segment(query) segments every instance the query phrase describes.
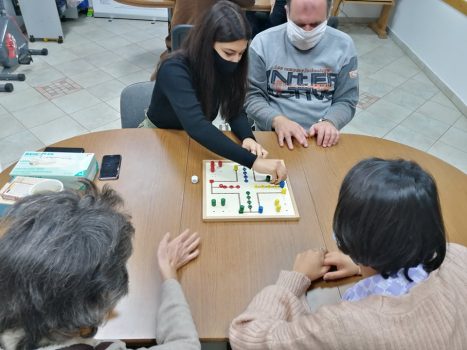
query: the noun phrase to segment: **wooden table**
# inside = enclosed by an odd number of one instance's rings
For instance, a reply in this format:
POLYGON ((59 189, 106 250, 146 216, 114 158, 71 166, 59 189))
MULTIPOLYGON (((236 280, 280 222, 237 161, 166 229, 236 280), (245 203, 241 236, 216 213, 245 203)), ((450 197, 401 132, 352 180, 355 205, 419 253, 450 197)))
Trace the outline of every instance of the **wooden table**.
MULTIPOLYGON (((123 4, 141 7, 160 8, 173 8, 176 0, 115 0, 115 1, 123 4)), ((254 6, 248 9, 250 10, 259 11, 264 11, 269 12, 271 9, 270 0, 256 0, 254 6)), ((195 1, 197 0, 192 0, 195 1)))
MULTIPOLYGON (((95 153, 99 161, 103 154, 123 154, 120 180, 106 182, 123 195, 127 209, 132 215, 136 233, 134 239, 134 252, 129 261, 130 294, 118 304, 114 317, 97 333, 100 338, 151 339, 155 337, 155 315, 157 308, 160 279, 156 264, 156 248, 166 230, 176 234, 188 227, 199 232, 202 238, 201 254, 197 259, 181 270, 181 281, 191 308, 200 337, 205 340, 222 340, 226 338, 230 321, 244 309, 255 294, 268 284, 274 283, 281 269, 290 269, 297 253, 309 248, 325 247, 335 249, 331 225, 339 188, 345 174, 357 161, 370 156, 413 159, 431 172, 437 180, 445 223, 450 240, 467 246, 467 175, 437 158, 404 145, 376 138, 354 135, 343 135, 338 145, 329 149, 317 147, 313 141, 308 149, 299 147, 292 151, 278 146, 275 134, 271 132, 256 132, 257 139, 270 153, 270 157, 285 160, 301 217, 299 221, 277 222, 202 222, 202 183, 191 184, 191 176, 195 174, 202 178, 202 160, 219 158, 179 131, 154 129, 125 129, 86 134, 58 143, 54 146, 84 147, 86 151, 95 153)), ((314 303, 331 303, 340 300, 342 285, 321 282, 312 290, 314 303)), ((0 184, 7 182, 10 169, 6 169, 0 176, 0 184)))

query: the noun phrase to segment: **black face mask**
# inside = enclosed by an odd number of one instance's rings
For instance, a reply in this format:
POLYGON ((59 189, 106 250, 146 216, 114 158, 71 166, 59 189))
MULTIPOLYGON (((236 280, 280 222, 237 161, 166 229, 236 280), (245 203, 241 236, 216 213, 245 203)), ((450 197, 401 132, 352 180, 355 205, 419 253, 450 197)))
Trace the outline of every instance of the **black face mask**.
POLYGON ((214 48, 214 54, 213 52, 215 66, 217 71, 222 74, 226 74, 230 75, 233 74, 236 69, 238 65, 238 62, 233 62, 223 59, 214 48))

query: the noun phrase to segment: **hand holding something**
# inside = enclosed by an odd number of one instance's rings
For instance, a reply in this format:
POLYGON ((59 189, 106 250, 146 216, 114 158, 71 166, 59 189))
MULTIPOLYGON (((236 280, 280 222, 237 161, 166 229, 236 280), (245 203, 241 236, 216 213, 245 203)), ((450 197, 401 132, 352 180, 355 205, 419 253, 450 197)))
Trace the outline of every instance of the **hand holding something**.
POLYGON ((252 166, 253 170, 260 173, 267 174, 271 176, 271 183, 277 184, 281 181, 285 180, 287 177, 287 169, 280 160, 274 159, 263 159, 258 157, 252 166))
POLYGON ((242 143, 242 147, 261 158, 266 158, 269 152, 265 149, 258 143, 253 139, 251 138, 245 138, 242 143))
POLYGON ((339 137, 339 132, 337 128, 330 122, 326 121, 322 121, 312 125, 309 130, 309 136, 311 137, 316 136, 317 146, 330 147, 338 143, 339 137))
POLYGON ((199 251, 198 247, 200 242, 200 238, 197 232, 191 234, 188 228, 178 236, 171 240, 169 231, 166 233, 160 243, 158 249, 158 262, 160 271, 164 281, 171 278, 177 279, 177 270, 195 258, 199 255, 199 251))
POLYGON ((294 148, 293 143, 293 137, 304 147, 308 147, 308 143, 307 139, 308 135, 305 129, 297 123, 291 120, 284 116, 277 116, 273 118, 272 126, 277 134, 279 146, 283 147, 285 138, 285 140, 289 149, 291 150, 294 148))
POLYGON ((294 264, 293 271, 301 273, 305 275, 313 281, 321 277, 327 273, 330 267, 324 265, 325 250, 311 250, 311 249, 297 255, 294 264))
POLYGON ((332 280, 339 279, 356 275, 360 274, 360 267, 352 261, 350 257, 338 251, 334 251, 326 254, 324 260, 324 264, 330 267, 335 265, 337 269, 336 271, 328 272, 323 276, 323 280, 332 280))

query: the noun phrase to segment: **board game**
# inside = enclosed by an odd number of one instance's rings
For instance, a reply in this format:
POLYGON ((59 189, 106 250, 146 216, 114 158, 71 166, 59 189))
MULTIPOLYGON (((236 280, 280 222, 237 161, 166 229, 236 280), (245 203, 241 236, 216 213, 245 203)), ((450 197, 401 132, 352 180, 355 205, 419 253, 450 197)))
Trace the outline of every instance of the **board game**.
POLYGON ((261 174, 229 160, 203 160, 203 221, 250 221, 273 220, 299 220, 299 215, 290 183, 286 180, 277 185, 271 184, 269 175, 261 174))

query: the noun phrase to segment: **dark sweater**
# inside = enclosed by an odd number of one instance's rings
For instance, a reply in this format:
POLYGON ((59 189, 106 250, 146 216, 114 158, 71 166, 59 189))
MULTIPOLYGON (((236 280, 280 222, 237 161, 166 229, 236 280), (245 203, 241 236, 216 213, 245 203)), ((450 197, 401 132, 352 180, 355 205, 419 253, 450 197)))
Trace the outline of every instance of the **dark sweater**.
MULTIPOLYGON (((230 139, 211 123, 216 118, 218 101, 212 115, 208 117, 203 113, 201 104, 197 97, 192 81, 190 70, 185 59, 181 57, 174 57, 166 60, 159 69, 150 105, 147 114, 152 123, 159 128, 168 129, 183 129, 196 141, 216 154, 250 168, 256 159, 254 155, 230 139)), ((228 121, 233 132, 242 142, 245 138, 255 139, 245 116, 240 115, 228 121)))

